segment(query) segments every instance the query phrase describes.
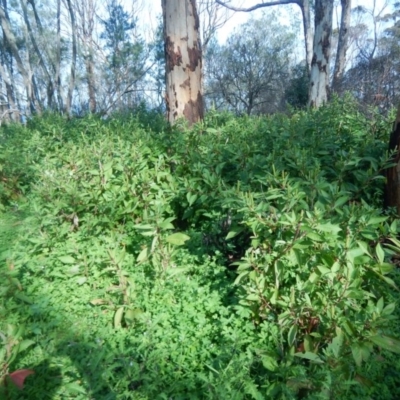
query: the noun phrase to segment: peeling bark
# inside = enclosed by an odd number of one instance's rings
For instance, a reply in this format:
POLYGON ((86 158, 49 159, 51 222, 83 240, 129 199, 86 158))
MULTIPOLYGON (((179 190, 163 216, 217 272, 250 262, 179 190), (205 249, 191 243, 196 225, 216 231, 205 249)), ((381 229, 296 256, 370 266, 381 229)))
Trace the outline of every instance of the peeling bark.
POLYGON ((202 119, 204 111, 201 80, 202 76, 202 55, 199 34, 199 20, 197 12, 195 0, 162 0, 163 17, 164 27, 164 36, 166 67, 166 96, 167 118, 171 124, 175 123, 177 119, 182 118, 187 119, 189 126, 202 119))
POLYGON ((313 46, 314 52, 311 65, 311 69, 309 95, 309 107, 318 107, 327 102, 329 90, 329 69, 330 61, 331 39, 332 28, 333 2, 332 0, 315 0, 315 25, 314 44, 313 46))

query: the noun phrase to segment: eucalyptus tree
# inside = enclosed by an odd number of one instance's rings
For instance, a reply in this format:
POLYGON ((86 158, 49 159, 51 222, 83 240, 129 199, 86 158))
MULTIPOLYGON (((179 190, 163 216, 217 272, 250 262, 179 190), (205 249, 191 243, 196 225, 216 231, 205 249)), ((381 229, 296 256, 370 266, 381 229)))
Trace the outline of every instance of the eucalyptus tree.
POLYGON ((343 78, 345 70, 346 60, 346 55, 349 45, 350 32, 351 12, 351 0, 341 0, 341 7, 342 9, 337 51, 333 76, 332 82, 332 86, 333 90, 338 91, 340 88, 343 78))
MULTIPOLYGON (((221 0, 214 0, 218 3, 234 11, 241 11, 248 12, 262 8, 280 5, 295 4, 299 6, 302 13, 307 65, 310 73, 309 99, 309 106, 313 107, 317 107, 327 101, 329 92, 330 82, 329 70, 330 64, 331 44, 333 5, 333 0, 314 0, 314 34, 311 23, 311 0, 279 0, 265 1, 246 8, 240 7, 234 7, 221 0)), ((343 74, 347 44, 347 34, 350 22, 350 15, 349 11, 351 6, 351 0, 341 0, 342 8, 342 23, 339 38, 339 48, 335 70, 336 76, 335 83, 339 81, 343 74)))
POLYGON ((310 74, 309 99, 309 106, 314 107, 318 107, 327 102, 328 98, 330 82, 329 70, 330 66, 331 41, 333 9, 333 0, 315 0, 315 29, 313 49, 313 55, 310 74))
POLYGON ((3 45, 1 51, 1 63, 0 74, 6 88, 8 108, 18 108, 20 113, 27 114, 40 111, 45 108, 62 110, 65 103, 63 96, 63 86, 61 80, 62 47, 61 42, 61 0, 57 0, 55 10, 53 2, 43 1, 38 4, 35 0, 20 0, 10 3, 3 0, 0 6, 0 19, 3 36, 3 45))
POLYGON ((41 108, 38 103, 37 93, 34 89, 35 82, 34 81, 30 69, 29 60, 21 55, 18 44, 17 37, 12 28, 8 13, 7 12, 3 2, 0 6, 0 23, 2 30, 5 44, 9 52, 9 54, 17 64, 18 71, 23 79, 23 86, 26 92, 26 100, 31 111, 37 111, 41 108))
POLYGON ((202 119, 204 111, 202 89, 202 56, 199 32, 199 19, 195 0, 162 0, 164 35, 164 43, 166 66, 166 93, 165 97, 166 101, 167 117, 170 123, 175 123, 179 118, 183 118, 187 120, 189 125, 194 123, 202 119))

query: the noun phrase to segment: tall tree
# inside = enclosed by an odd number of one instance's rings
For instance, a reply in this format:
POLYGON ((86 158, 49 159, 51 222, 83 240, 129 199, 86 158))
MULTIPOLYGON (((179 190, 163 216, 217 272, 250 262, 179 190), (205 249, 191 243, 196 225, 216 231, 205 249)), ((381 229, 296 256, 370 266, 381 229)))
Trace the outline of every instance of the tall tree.
POLYGON ((341 20, 339 33, 337 53, 335 62, 335 66, 333 76, 332 86, 333 90, 338 91, 341 85, 344 73, 346 61, 346 55, 348 47, 349 38, 350 32, 351 10, 351 0, 341 0, 341 6, 342 10, 341 15, 341 20))
MULTIPOLYGON (((36 39, 35 33, 31 24, 29 17, 28 18, 27 0, 20 0, 21 7, 23 12, 23 16, 26 28, 34 50, 38 59, 39 64, 44 74, 46 83, 47 99, 48 106, 51 108, 53 107, 54 90, 54 85, 52 76, 48 67, 48 64, 43 52, 41 50, 36 39)), ((41 23, 37 15, 38 26, 41 27, 41 23)))
POLYGON ((80 49, 83 56, 83 59, 86 72, 85 80, 87 84, 88 101, 89 111, 92 113, 96 112, 97 107, 96 88, 96 80, 94 62, 94 41, 93 39, 95 28, 96 10, 97 4, 96 0, 74 0, 75 15, 78 19, 75 17, 75 24, 76 22, 78 36, 80 40, 80 49))
POLYGON ((164 41, 166 64, 166 100, 167 116, 170 123, 174 123, 180 118, 186 119, 190 125, 202 119, 204 112, 201 77, 202 79, 202 55, 199 37, 199 20, 195 0, 162 0, 163 19, 164 29, 164 41))
POLYGON ((330 63, 331 41, 332 26, 333 6, 333 0, 315 0, 315 29, 313 51, 313 57, 311 65, 309 97, 309 106, 314 107, 318 107, 328 101, 329 85, 329 71, 330 63))
POLYGON ((27 100, 31 111, 35 111, 37 103, 33 86, 32 76, 30 73, 29 67, 26 62, 24 62, 19 52, 17 44, 17 40, 11 28, 11 25, 5 10, 1 5, 0 8, 0 22, 7 47, 8 47, 13 58, 17 62, 18 69, 23 79, 23 82, 27 97, 27 100))
MULTIPOLYGON (((12 54, 8 45, 6 36, 3 30, 2 39, 0 49, 0 85, 1 83, 0 104, 1 120, 12 120, 16 120, 19 116, 13 110, 17 111, 16 98, 16 92, 13 69, 13 59, 12 54), (2 89, 3 83, 5 87, 5 93, 2 89)), ((9 19, 8 12, 8 5, 6 0, 2 0, 1 5, 3 8, 6 18, 9 19)))

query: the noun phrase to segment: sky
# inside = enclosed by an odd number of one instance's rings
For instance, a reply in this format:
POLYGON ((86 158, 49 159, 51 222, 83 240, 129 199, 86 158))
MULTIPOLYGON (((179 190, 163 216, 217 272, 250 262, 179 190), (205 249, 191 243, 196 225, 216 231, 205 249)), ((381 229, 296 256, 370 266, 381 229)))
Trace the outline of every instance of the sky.
MULTIPOLYGON (((262 9, 259 9, 250 13, 240 12, 234 13, 230 20, 218 32, 218 39, 222 44, 234 29, 234 28, 243 23, 250 17, 250 15, 256 18, 262 15, 262 9)), ((143 8, 143 12, 145 16, 146 14, 147 28, 149 32, 157 26, 157 15, 161 15, 161 0, 137 0, 143 8)), ((300 20, 301 16, 299 7, 295 5, 287 5, 283 6, 277 6, 268 9, 278 9, 282 14, 282 23, 289 20, 292 14, 295 12, 300 20)), ((376 4, 376 10, 380 10, 391 1, 388 0, 352 0, 352 8, 362 5, 367 8, 372 8, 374 1, 376 4)), ((239 6, 249 7, 263 1, 261 0, 232 0, 231 4, 235 6, 239 6)), ((298 33, 302 35, 302 31, 298 33)))

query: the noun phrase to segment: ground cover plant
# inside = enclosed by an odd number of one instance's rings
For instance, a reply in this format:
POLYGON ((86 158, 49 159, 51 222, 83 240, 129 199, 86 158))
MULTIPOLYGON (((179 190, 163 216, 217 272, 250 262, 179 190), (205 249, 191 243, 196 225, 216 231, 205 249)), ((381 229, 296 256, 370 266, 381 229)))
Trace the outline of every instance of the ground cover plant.
POLYGON ((1 398, 20 399, 388 399, 399 397, 400 365, 395 354, 400 352, 398 312, 398 273, 395 262, 400 251, 399 226, 392 210, 382 210, 383 169, 390 164, 386 150, 391 121, 376 114, 367 118, 357 112, 355 104, 346 99, 312 111, 253 118, 210 112, 205 121, 189 130, 182 125, 169 128, 160 116, 149 111, 102 120, 95 117, 67 120, 55 114, 33 119, 25 126, 2 126, 0 133, 0 255, 0 339, 2 343, 0 362, 1 398), (12 385, 14 371, 34 371, 21 382, 22 390, 12 385))

